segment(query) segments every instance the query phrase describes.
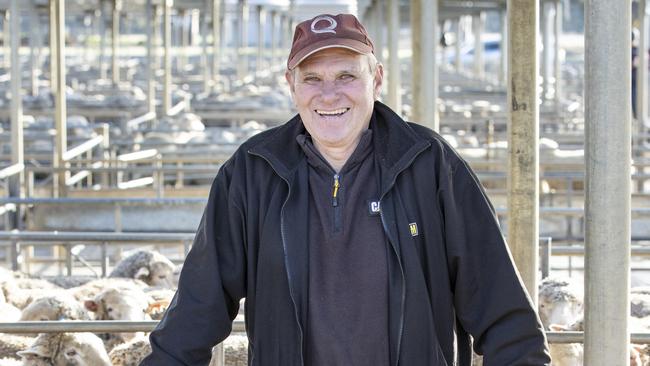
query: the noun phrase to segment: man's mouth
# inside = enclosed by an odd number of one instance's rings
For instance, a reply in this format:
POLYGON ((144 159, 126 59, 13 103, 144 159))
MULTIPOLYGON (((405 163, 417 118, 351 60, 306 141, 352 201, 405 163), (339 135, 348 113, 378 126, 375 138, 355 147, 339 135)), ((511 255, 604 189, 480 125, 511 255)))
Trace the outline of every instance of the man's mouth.
POLYGON ((328 117, 329 116, 340 116, 347 112, 350 108, 338 108, 340 109, 330 110, 326 110, 316 109, 315 112, 322 116, 328 117))

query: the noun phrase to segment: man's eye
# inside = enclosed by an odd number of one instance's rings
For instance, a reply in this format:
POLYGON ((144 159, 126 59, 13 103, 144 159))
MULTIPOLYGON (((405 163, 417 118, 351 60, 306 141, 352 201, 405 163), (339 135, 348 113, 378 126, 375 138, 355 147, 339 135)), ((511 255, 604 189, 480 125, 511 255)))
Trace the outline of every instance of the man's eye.
POLYGON ((320 79, 316 77, 307 77, 303 79, 303 82, 308 83, 314 83, 319 81, 320 79))
POLYGON ((354 79, 354 75, 348 74, 343 74, 339 76, 339 79, 344 80, 350 80, 354 79))

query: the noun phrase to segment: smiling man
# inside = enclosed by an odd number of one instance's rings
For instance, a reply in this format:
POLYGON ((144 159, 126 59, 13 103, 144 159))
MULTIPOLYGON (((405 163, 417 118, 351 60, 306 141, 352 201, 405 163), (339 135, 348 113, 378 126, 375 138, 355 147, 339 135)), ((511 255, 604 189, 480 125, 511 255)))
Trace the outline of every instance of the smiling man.
POLYGON ((249 366, 367 366, 390 365, 426 366, 471 365, 471 347, 484 357, 484 365, 547 365, 550 361, 542 325, 513 265, 491 204, 465 161, 437 133, 405 121, 378 100, 383 78, 383 67, 375 59, 373 44, 360 22, 350 14, 329 15, 324 14, 297 25, 285 75, 299 114, 285 124, 249 139, 221 168, 213 184, 205 212, 180 276, 179 289, 162 321, 150 337, 153 351, 142 365, 207 365, 211 346, 227 338, 241 298, 246 298, 246 327, 249 340, 249 366))

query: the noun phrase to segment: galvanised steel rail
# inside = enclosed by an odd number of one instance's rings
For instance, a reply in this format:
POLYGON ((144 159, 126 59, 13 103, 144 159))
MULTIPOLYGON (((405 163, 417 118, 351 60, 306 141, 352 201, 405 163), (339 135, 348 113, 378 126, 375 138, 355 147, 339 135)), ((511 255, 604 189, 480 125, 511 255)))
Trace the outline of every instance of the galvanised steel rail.
MULTIPOLYGON (((108 246, 125 243, 142 242, 166 245, 182 245, 185 256, 188 253, 195 234, 191 233, 143 233, 113 232, 56 232, 20 231, 0 231, 0 247, 9 247, 10 251, 11 265, 13 270, 19 270, 19 258, 22 247, 35 245, 44 246, 63 246, 66 250, 65 262, 68 276, 72 276, 73 266, 73 257, 72 242, 94 243, 101 246, 101 271, 102 277, 106 277, 108 273, 108 246)), ((87 265, 86 261, 78 260, 87 265)), ((28 261, 29 264, 38 261, 28 261)))
MULTIPOLYGON (((71 332, 92 332, 97 333, 116 332, 151 332, 157 325, 159 321, 25 321, 21 322, 0 322, 0 333, 19 334, 48 333, 71 332)), ((554 331, 545 333, 549 343, 558 343, 562 344, 571 343, 582 343, 584 340, 584 332, 578 331, 566 331, 558 332, 554 331)), ((650 344, 650 333, 631 333, 631 343, 640 344, 650 344)), ((232 332, 237 333, 242 333, 246 332, 245 322, 242 320, 234 320, 232 328, 232 332)))
MULTIPOLYGON (((96 333, 111 332, 150 332, 155 328, 159 321, 98 321, 32 321, 10 322, 0 322, 0 333, 22 334, 29 333, 47 333, 70 332, 92 332, 96 333)), ((234 320, 232 331, 238 333, 246 331, 244 320, 234 320)))

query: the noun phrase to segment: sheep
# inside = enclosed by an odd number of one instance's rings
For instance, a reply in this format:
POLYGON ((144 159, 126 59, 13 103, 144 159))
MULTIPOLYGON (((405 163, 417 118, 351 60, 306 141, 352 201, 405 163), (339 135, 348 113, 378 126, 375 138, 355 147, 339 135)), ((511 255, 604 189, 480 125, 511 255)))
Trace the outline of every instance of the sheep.
POLYGON ((118 345, 110 351, 109 356, 111 362, 113 366, 138 366, 145 357, 151 353, 152 349, 148 338, 139 336, 126 343, 118 345))
POLYGON ((126 278, 103 278, 101 279, 93 280, 81 286, 69 289, 68 291, 78 300, 82 302, 89 298, 93 298, 105 289, 115 287, 124 288, 128 287, 141 290, 146 288, 149 286, 142 281, 136 279, 126 278))
POLYGON ((0 365, 5 366, 22 366, 22 362, 20 360, 9 358, 1 358, 0 361, 0 365))
POLYGON ((551 278, 546 278, 540 283, 539 290, 539 313, 542 323, 547 330, 551 324, 570 325, 582 317, 583 311, 583 304, 582 297, 576 285, 572 283, 569 279, 551 278))
POLYGON ((19 360, 20 358, 16 353, 27 348, 31 345, 34 340, 34 338, 9 334, 0 334, 0 358, 7 358, 19 360))
POLYGON ((630 315, 636 318, 642 318, 646 317, 650 315, 650 293, 643 292, 639 292, 632 288, 630 295, 630 315))
POLYGON ((67 293, 62 293, 52 296, 41 297, 35 300, 24 308, 20 317, 20 321, 38 321, 71 320, 90 320, 90 316, 86 310, 74 297, 67 293))
MULTIPOLYGON (((150 298, 139 290, 129 287, 124 288, 108 288, 99 293, 93 300, 84 300, 84 305, 86 309, 94 313, 97 320, 128 320, 139 321, 152 319, 146 314, 150 304, 150 298)), ((132 339, 140 333, 119 333, 115 334, 103 334, 102 337, 105 340, 106 348, 111 351, 116 345, 132 339)))
POLYGON ((3 292, 7 302, 21 309, 23 309, 31 303, 34 299, 41 297, 60 293, 63 289, 47 281, 39 279, 15 278, 3 282, 1 284, 3 292))
POLYGON ((157 286, 171 288, 174 286, 173 282, 175 265, 167 258, 158 252, 153 251, 139 250, 117 263, 117 264, 109 276, 110 278, 118 277, 122 277, 139 279, 151 286, 157 286))
POLYGON ((44 333, 39 335, 30 347, 16 354, 22 357, 24 366, 39 366, 43 365, 64 366, 111 366, 110 360, 101 340, 92 333, 44 333))
POLYGON ((67 289, 78 287, 83 285, 97 278, 89 276, 56 276, 44 278, 45 280, 62 288, 67 289))

